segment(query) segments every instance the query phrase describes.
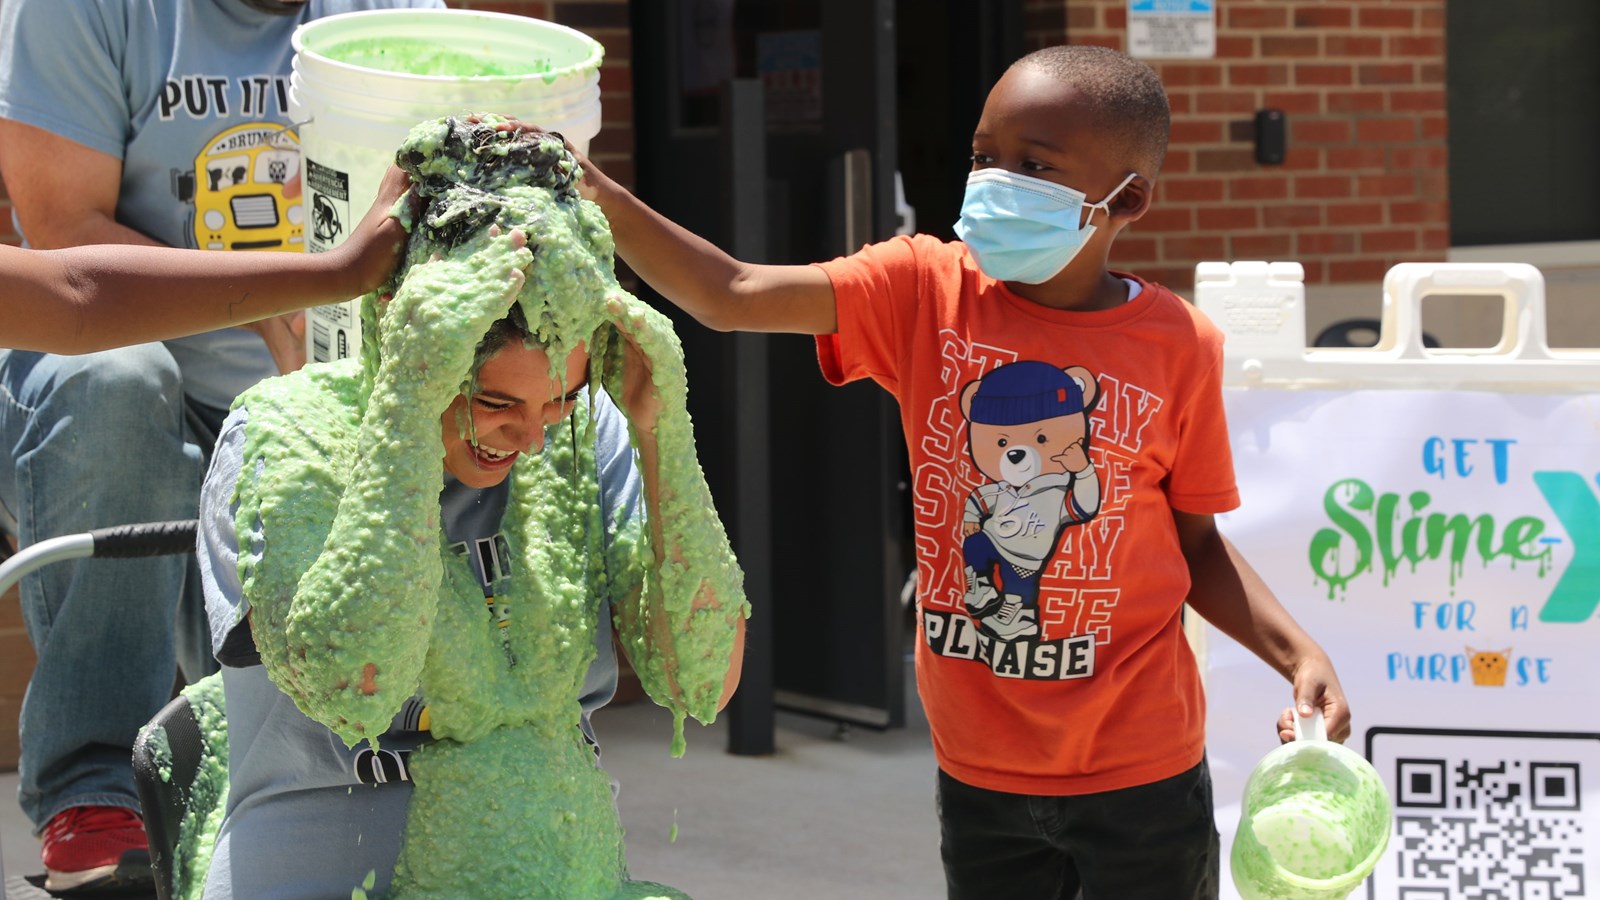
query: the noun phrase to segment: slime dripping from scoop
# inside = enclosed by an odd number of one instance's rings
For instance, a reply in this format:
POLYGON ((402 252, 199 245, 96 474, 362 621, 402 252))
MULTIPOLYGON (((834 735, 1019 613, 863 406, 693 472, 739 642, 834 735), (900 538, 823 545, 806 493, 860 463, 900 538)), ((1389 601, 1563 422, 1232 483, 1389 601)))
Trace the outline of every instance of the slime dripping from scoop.
POLYGON ((419 690, 427 701, 433 738, 410 758, 413 793, 390 897, 520 896, 585 897, 639 896, 646 886, 628 882, 610 784, 580 734, 578 694, 593 651, 600 597, 611 597, 620 638, 649 696, 674 712, 673 751, 681 754, 684 717, 714 720, 740 619, 748 614, 741 577, 696 459, 681 348, 666 319, 615 282, 609 228, 598 208, 576 196, 578 167, 557 136, 503 130, 488 116, 478 123, 449 118, 418 125, 396 156, 425 198, 391 302, 362 301, 366 339, 360 367, 345 361, 270 380, 241 397, 251 415, 237 496, 240 567, 258 649, 271 679, 308 715, 351 744, 382 732, 401 704, 419 690), (590 386, 620 399, 636 345, 660 397, 654 520, 603 545, 589 397, 574 411, 573 437, 516 460, 502 531, 517 574, 506 597, 514 613, 510 666, 501 635, 483 616, 483 594, 465 560, 440 545, 438 495, 443 473, 439 418, 456 394, 472 391, 476 342, 513 302, 520 306, 559 383, 559 361, 581 346, 590 352, 590 386))

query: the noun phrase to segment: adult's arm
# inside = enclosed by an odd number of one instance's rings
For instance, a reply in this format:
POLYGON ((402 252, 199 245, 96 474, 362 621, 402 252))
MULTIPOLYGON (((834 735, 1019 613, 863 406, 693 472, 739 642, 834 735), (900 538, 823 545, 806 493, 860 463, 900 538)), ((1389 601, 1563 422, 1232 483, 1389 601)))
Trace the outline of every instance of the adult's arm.
POLYGON ((30 246, 43 250, 91 244, 126 244, 161 246, 159 242, 116 221, 116 206, 120 191, 122 163, 118 158, 37 127, 0 118, 0 170, 20 224, 30 246))
MULTIPOLYGON (((96 244, 123 244, 141 246, 163 246, 160 242, 116 220, 116 209, 121 187, 122 167, 121 159, 40 128, 11 120, 0 120, 0 178, 4 179, 22 229, 31 248, 54 249, 96 244)), ((282 317, 259 317, 236 323, 261 335, 281 371, 292 371, 304 362, 303 342, 294 338, 300 327, 291 320, 298 312, 282 317)))
MULTIPOLYGON (((328 253, 259 253, 180 250, 145 242, 30 250, 0 245, 0 322, 0 346, 57 353, 81 353, 252 323, 317 305, 345 300, 381 288, 400 260, 407 234, 389 212, 408 189, 409 178, 392 166, 370 211, 347 241, 328 253)), ((112 222, 103 232, 115 229, 142 238, 138 233, 112 222)), ((84 222, 99 214, 85 213, 84 222)))

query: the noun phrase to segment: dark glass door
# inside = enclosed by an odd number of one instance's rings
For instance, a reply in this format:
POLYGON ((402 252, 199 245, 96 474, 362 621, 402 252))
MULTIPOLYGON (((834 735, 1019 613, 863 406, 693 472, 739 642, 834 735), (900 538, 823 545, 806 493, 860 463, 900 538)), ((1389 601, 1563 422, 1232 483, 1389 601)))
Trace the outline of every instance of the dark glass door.
MULTIPOLYGON (((818 373, 812 339, 800 336, 735 336, 709 332, 644 290, 646 296, 675 318, 689 364, 690 400, 701 460, 746 571, 755 612, 744 679, 732 710, 734 752, 768 753, 773 703, 849 722, 887 728, 904 723, 904 615, 898 594, 911 568, 903 483, 906 464, 893 400, 872 383, 830 389, 818 373)), ((895 94, 893 0, 654 0, 632 3, 638 194, 667 217, 747 259, 806 264, 836 256, 894 233, 895 94)))
POLYGON ((1600 239, 1600 169, 1593 163, 1600 144, 1600 4, 1592 0, 1519 0, 1515 3, 1449 3, 1447 11, 1447 67, 1452 245, 1461 246, 1600 239))

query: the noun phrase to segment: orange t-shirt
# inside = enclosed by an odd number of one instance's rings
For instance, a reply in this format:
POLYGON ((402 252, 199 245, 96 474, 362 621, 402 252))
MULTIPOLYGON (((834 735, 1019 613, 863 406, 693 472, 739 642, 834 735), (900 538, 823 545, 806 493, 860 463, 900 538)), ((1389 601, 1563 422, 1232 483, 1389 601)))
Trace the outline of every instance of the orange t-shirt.
POLYGON ((1203 514, 1232 510, 1238 502, 1221 394, 1222 335, 1203 315, 1165 288, 1123 275, 1141 287, 1137 297, 1114 309, 1079 313, 1050 309, 1022 299, 979 270, 963 244, 920 236, 895 238, 821 265, 836 294, 838 332, 816 338, 822 373, 834 385, 870 377, 897 397, 909 452, 913 492, 920 635, 916 648, 918 684, 940 767, 962 782, 997 791, 1044 795, 1085 794, 1145 784, 1181 773, 1200 762, 1204 743, 1204 697, 1179 614, 1190 583, 1170 509, 1203 514))

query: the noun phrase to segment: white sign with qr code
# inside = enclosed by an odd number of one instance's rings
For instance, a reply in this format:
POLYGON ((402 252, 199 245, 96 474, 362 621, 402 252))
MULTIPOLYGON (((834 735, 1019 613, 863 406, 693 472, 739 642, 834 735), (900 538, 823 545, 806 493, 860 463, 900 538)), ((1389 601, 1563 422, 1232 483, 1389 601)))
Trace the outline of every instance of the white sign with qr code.
POLYGON ((1394 802, 1395 830, 1388 850, 1366 885, 1369 900, 1564 900, 1591 896, 1588 877, 1600 864, 1600 828, 1594 827, 1594 809, 1600 802, 1600 734, 1373 728, 1367 734, 1367 754, 1389 786, 1394 802))
MULTIPOLYGON (((1352 717, 1348 745, 1377 765, 1396 803, 1388 852, 1351 896, 1371 900, 1563 900, 1600 895, 1587 876, 1600 869, 1600 734, 1593 715, 1600 675, 1600 396, 1585 393, 1399 389, 1225 391, 1242 505, 1217 523, 1296 620, 1332 658, 1352 717)), ((1230 847, 1239 822, 1244 782, 1258 761, 1277 744, 1276 715, 1294 699, 1290 685, 1243 646, 1213 627, 1206 632, 1207 749, 1223 846, 1230 847)), ((1223 896, 1232 900, 1231 861, 1225 854, 1223 896)))

